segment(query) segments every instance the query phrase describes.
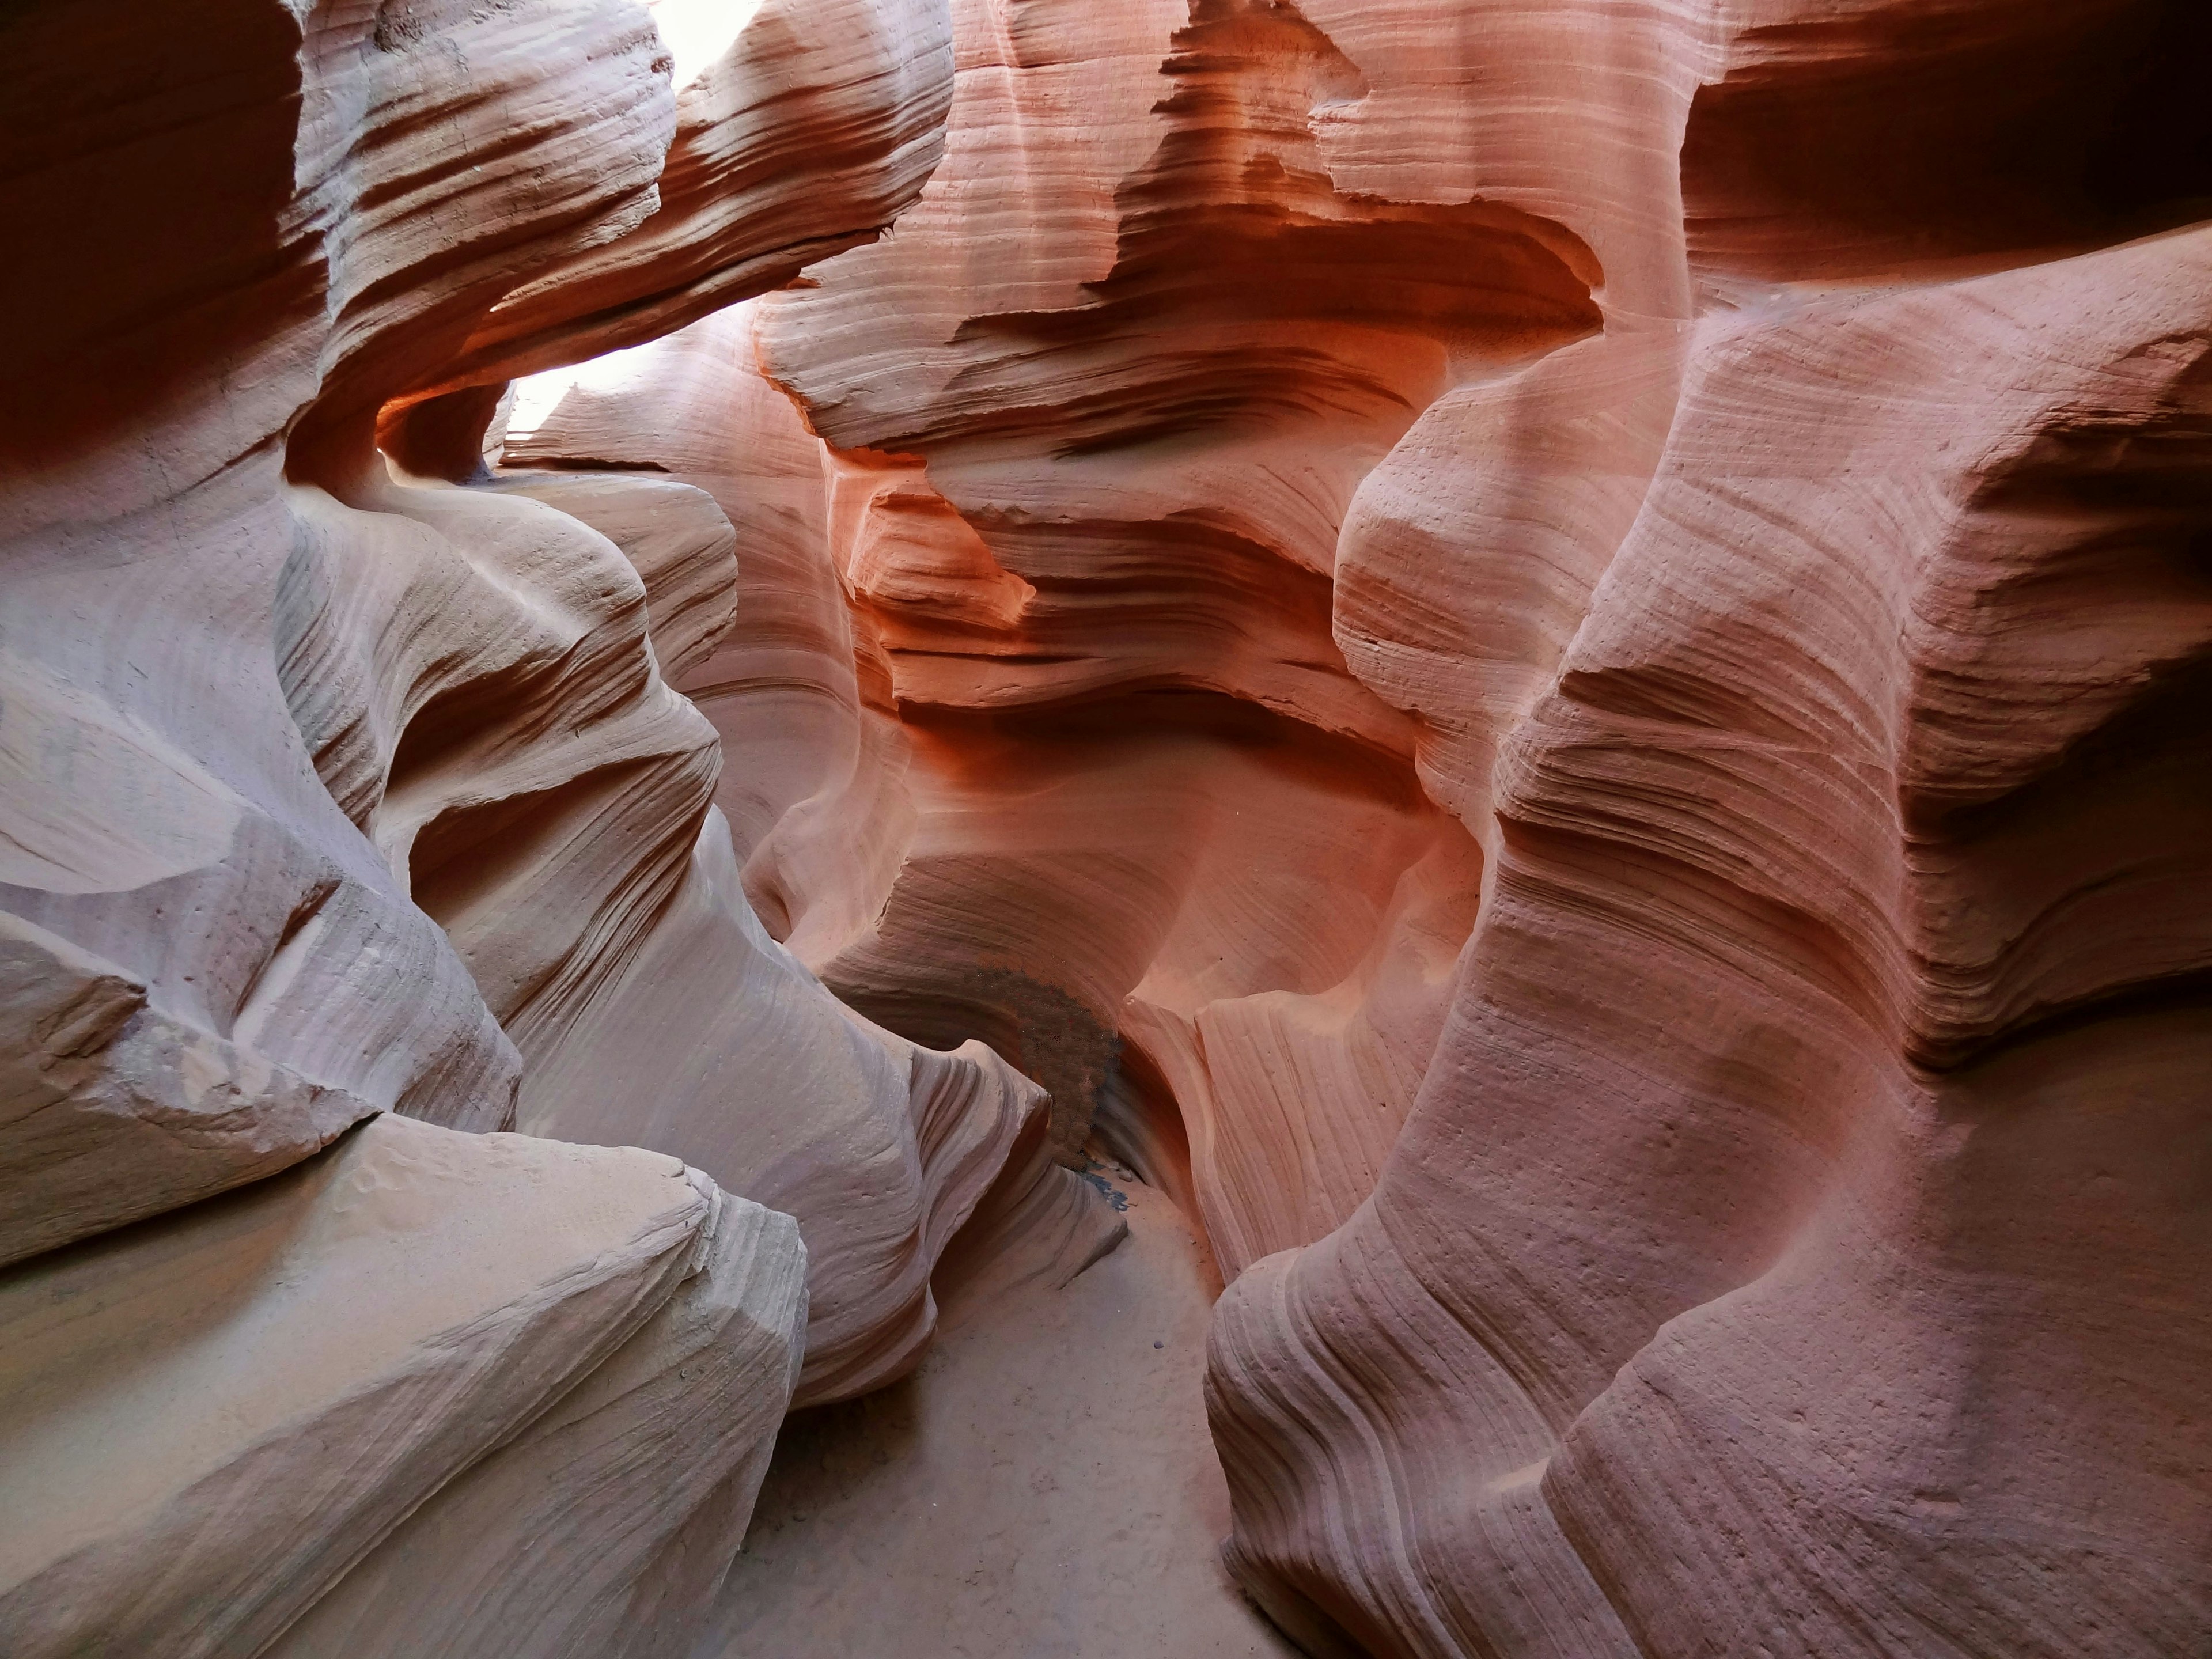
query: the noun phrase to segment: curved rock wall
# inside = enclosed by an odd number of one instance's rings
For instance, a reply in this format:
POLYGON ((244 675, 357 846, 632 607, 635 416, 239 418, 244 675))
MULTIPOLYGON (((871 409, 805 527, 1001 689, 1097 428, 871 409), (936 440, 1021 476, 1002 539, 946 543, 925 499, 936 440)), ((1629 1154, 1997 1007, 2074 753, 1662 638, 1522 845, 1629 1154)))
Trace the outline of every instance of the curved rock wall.
POLYGON ((714 796, 717 734, 665 678, 710 655, 733 613, 736 533, 708 494, 634 475, 500 482, 483 471, 481 440, 512 369, 640 341, 881 231, 935 165, 950 84, 947 13, 926 0, 834 7, 570 4, 300 7, 204 0, 152 27, 71 3, 0 19, 4 214, 34 254, 9 263, 11 337, 0 500, 0 1623, 10 1653, 681 1653, 736 1549, 786 1405, 866 1389, 911 1366, 931 1331, 931 1266, 985 1196, 1095 1240, 1112 1229, 1033 1157, 1043 1097, 981 1045, 932 1054, 851 1015, 753 921, 714 796))
POLYGON ((158 27, 70 0, 0 19, 0 215, 19 231, 0 441, 0 1627, 24 1653, 677 1653, 723 1576, 785 1405, 855 1395, 911 1368, 933 1327, 930 1274, 952 1235, 1050 1234, 1072 1270, 1114 1237, 1071 1164, 1127 1160, 1199 1218, 1223 1273, 1206 1400, 1237 1504, 1228 1559, 1255 1600, 1315 1655, 2170 1656, 2212 1641, 2208 973, 2206 696, 2212 673, 2212 141, 2196 88, 2205 25, 2179 0, 866 0, 316 6, 193 0, 158 27))
POLYGON ((796 288, 533 396, 509 463, 660 465, 716 492, 757 556, 733 632, 686 684, 750 771, 721 790, 757 910, 847 1000, 931 1042, 981 1036, 1052 1087, 1061 1155, 1093 1136, 1194 1207, 1232 1284, 1217 1318, 1209 1401, 1238 1504, 1231 1563, 1310 1650, 1404 1654, 2172 1654, 2212 1632, 2212 1468, 2200 1411, 2207 1309, 2202 800, 2205 654, 2207 135, 2173 80, 2199 28, 2185 7, 1900 0, 1847 6, 1191 0, 1106 7, 972 0, 954 9, 957 85, 943 165, 896 234, 796 288))

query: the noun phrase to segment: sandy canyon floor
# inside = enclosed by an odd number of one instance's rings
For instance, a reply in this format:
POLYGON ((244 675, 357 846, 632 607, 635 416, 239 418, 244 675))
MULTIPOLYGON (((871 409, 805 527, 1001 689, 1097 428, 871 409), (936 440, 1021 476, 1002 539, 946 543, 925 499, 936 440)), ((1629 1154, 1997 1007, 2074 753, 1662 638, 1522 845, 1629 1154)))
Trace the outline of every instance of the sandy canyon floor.
POLYGON ((1294 1654, 1237 1593, 1218 1560, 1230 1523, 1227 1489, 1206 1427, 1200 1390, 1206 1320, 1219 1283, 1179 1210, 1151 1187, 1108 1176, 1131 1231, 1119 1248, 1060 1289, 1031 1261, 1011 1261, 945 1291, 938 1340, 915 1374, 877 1395, 796 1415, 786 1424, 744 1546, 694 1659, 1242 1659, 1294 1654))

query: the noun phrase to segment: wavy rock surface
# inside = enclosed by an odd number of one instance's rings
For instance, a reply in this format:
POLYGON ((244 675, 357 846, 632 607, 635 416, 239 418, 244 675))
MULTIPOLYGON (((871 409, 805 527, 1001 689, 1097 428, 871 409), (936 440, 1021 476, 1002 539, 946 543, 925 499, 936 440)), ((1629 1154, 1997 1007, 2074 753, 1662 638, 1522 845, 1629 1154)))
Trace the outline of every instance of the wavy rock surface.
POLYGON ((1971 282, 1713 325, 1653 491, 1561 668, 1498 769, 1505 854, 1439 1060, 1371 1206, 1322 1247, 1267 1264, 1234 1289, 1216 1328, 1215 1420, 1247 1482, 1240 1551, 1360 1641, 1387 1650, 1704 1651, 1714 1627, 1796 1653, 2174 1651, 2207 1629, 2205 1450, 2185 1403, 2205 1322, 2182 1285, 2206 1240, 2204 1199, 2168 1157, 2191 1120, 2208 1027, 2186 992, 2207 941, 2168 896, 2196 878, 2188 718, 2207 637, 2197 538, 2203 234, 1971 282), (1364 1422, 1421 1420, 1422 1458, 1344 1467, 1340 1448, 1364 1422), (1434 1519, 1395 1547, 1321 1522, 1380 1502, 1434 1519), (1367 1355, 1419 1341, 1432 1358, 1418 1370, 1378 1371, 1367 1355), (1547 1594, 1515 1607, 1483 1589, 1506 1572, 1547 1594))
POLYGON ((0 1009, 25 1046, 3 1060, 7 1116, 0 1127, 0 1262, 21 1259, 227 1189, 298 1163, 375 1109, 356 1095, 313 1083, 240 1045, 150 1008, 146 984, 19 918, 0 916, 0 1009))
POLYGON ((194 0, 158 30, 67 0, 0 21, 0 213, 37 255, 9 264, 0 513, 0 1310, 10 1304, 0 1616, 28 1651, 679 1652, 724 1573, 785 1402, 842 1400, 909 1370, 933 1328, 936 1267, 1024 1238, 1073 1267, 1117 1236, 1071 1164, 1101 1142, 1188 1206, 1225 1275, 1206 1385, 1245 1589, 1313 1654, 2164 1659, 2212 1641, 2205 1004, 2212 172, 2196 74, 2206 26, 2177 0, 924 0, 323 7, 194 0))
POLYGON ((1094 1131, 1196 1210, 1227 1273, 1209 1384, 1245 1583, 1310 1650, 1434 1655, 2174 1653, 2206 1640, 2212 1468, 2190 1393, 2212 1321, 2188 1268, 2206 1249, 2201 1075, 2203 306, 2204 137, 2172 83, 2197 25, 2177 5, 1474 3, 1451 10, 1378 0, 1080 7, 975 0, 955 9, 956 90, 945 162, 897 234, 803 286, 540 395, 508 461, 659 465, 716 492, 760 562, 731 633, 687 681, 749 773, 720 796, 769 931, 860 1007, 926 1041, 981 1036, 1053 1090, 1062 1155, 1094 1131))
POLYGON ((440 1488, 264 1652, 291 1656, 528 1655, 551 1652, 633 1656, 683 1655, 741 1542, 799 1365, 805 1320, 805 1252, 791 1218, 727 1195, 687 1171, 707 1206, 683 1282, 636 1332, 522 1431, 440 1488))
MULTIPOLYGON (((310 1164, 228 1196, 16 1267, 0 1285, 0 1327, 5 1327, 5 1555, 0 1555, 0 1619, 17 1654, 258 1652, 412 1510, 415 1516, 357 1571, 381 1576, 384 1559, 488 1487, 566 1477, 597 1518, 670 1499, 672 1462, 696 1488, 758 1482, 775 1419, 795 1357, 802 1255, 790 1220, 723 1195, 673 1159, 635 1151, 603 1152, 510 1135, 471 1136, 386 1115, 310 1164), (666 1382, 668 1330, 717 1300, 757 1313, 767 1352, 722 1348, 752 1415, 725 1427, 708 1399, 684 1389, 681 1411, 653 1413, 617 1392, 666 1382), (608 1428, 610 1395, 633 1417, 629 1436, 659 1431, 659 1455, 605 1455, 586 1478, 552 1455, 573 1422, 608 1428)), ((523 1572, 507 1574, 519 1651, 537 1651, 575 1614, 564 1602, 626 1577, 596 1536, 537 1556, 540 1572, 599 1559, 596 1582, 547 1588, 523 1572)), ((477 1551, 544 1543, 496 1508, 472 1537, 477 1551)), ((408 1615, 436 1633, 435 1612, 412 1600, 408 1615)))
POLYGON ((767 758, 721 798, 740 835, 747 889, 775 932, 849 1002, 902 1032, 940 1046, 981 1036, 1054 1091, 1059 1152, 1072 1160, 1102 1103, 1125 1151, 1200 1206, 1231 1267, 1328 1230, 1364 1195, 1427 1060, 1480 878, 1477 847, 1415 781, 1415 727, 1352 677, 1331 635, 1329 572, 1338 525, 1358 483, 1456 362, 1506 362, 1589 325, 1589 249, 1517 209, 1389 203, 1335 191, 1318 171, 1304 114, 1348 72, 1326 41, 1288 13, 1030 10, 1017 27, 970 7, 957 21, 961 80, 945 162, 896 241, 848 258, 848 276, 761 308, 759 320, 717 319, 535 403, 506 446, 508 463, 661 465, 718 491, 748 545, 776 549, 718 659, 687 680, 733 751, 767 758), (1315 905, 1297 892, 1324 848, 1362 844, 1349 906, 1315 905), (1406 274, 1347 289, 1340 262, 1364 234, 1395 251, 1406 274), (800 388, 827 451, 744 371, 756 353, 800 388), (986 271, 966 252, 988 225, 1031 222, 1018 258, 986 271), (1281 270, 1280 316, 1238 314, 1255 270, 1281 270), (1045 179, 1073 158, 1096 179, 1063 191, 1045 179), (1182 88, 1156 120, 1162 48, 1182 88), (848 387, 854 398, 817 393, 814 363, 848 387), (1357 1109, 1307 1112, 1308 1089, 1357 1109), (1306 79, 1286 89, 1271 77, 1287 61, 1306 79))
POLYGON ((677 129, 659 178, 656 210, 624 235, 564 259, 497 301, 439 379, 501 380, 646 342, 720 308, 787 283, 804 266, 878 237, 939 165, 951 87, 950 17, 943 5, 899 0, 651 0, 653 21, 668 48, 677 93, 677 129))
POLYGON ((284 1651, 681 1652, 735 1550, 805 1347, 821 1394, 894 1376, 928 1338, 934 1255, 991 1187, 1041 1098, 987 1051, 931 1055, 851 1018, 751 923, 712 805, 716 734, 662 675, 710 652, 732 608, 732 528, 703 492, 637 477, 468 489, 497 388, 422 399, 507 362, 639 339, 881 229, 933 165, 949 71, 941 7, 882 3, 708 19, 606 0, 579 6, 308 8, 207 0, 148 32, 73 3, 5 20, 4 210, 40 250, 9 269, 9 302, 47 320, 9 344, 0 618, 0 1257, 28 1336, 10 1346, 8 1629, 25 1651, 256 1651, 282 1636, 284 1651), (708 994, 653 1030, 654 1072, 612 1042, 585 1066, 573 1036, 631 1016, 677 957, 708 994), (513 1125, 584 1141, 699 1142, 724 1173, 806 1210, 811 1258, 788 1221, 662 1154, 455 1133, 513 1125), (739 987, 763 994, 739 1030, 722 1030, 739 987))

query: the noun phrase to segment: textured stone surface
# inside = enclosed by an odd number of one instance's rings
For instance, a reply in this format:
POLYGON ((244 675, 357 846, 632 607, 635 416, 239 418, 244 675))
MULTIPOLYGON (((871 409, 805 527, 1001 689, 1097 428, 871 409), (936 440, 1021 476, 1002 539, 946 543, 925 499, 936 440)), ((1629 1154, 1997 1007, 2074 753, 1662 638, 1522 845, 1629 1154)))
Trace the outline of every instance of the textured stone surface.
POLYGON ((374 1109, 356 1095, 316 1085, 242 1047, 148 1009, 146 985, 30 924, 0 915, 0 1014, 24 1045, 0 1058, 5 1116, 0 1119, 0 1263, 28 1256, 279 1170, 310 1154, 374 1109))
POLYGON ((640 339, 881 230, 934 165, 950 75, 944 8, 877 0, 841 8, 441 4, 323 7, 209 0, 147 27, 70 3, 0 20, 0 210, 39 255, 9 265, 9 337, 0 455, 0 1252, 13 1304, 5 1540, 9 1651, 253 1652, 339 1584, 283 1642, 295 1652, 679 1653, 736 1549, 805 1346, 811 1267, 824 1386, 864 1387, 912 1364, 930 1334, 929 1266, 994 1180, 1040 1097, 987 1051, 932 1056, 854 1019, 761 937, 734 880, 717 880, 716 733, 664 678, 709 653, 732 612, 734 531, 707 494, 650 477, 483 484, 480 454, 508 358, 552 361, 640 339), (653 972, 688 951, 704 996, 649 1031, 664 1072, 641 1076, 615 1043, 575 1064, 574 1033, 635 1018, 653 972), (701 1141, 725 1185, 665 1154, 459 1133, 514 1126, 585 1141, 701 1141), (741 1179, 807 1208, 811 1262, 789 1218, 735 1196, 741 1179), (740 982, 774 987, 738 1034, 724 1029, 740 982))
POLYGON ((1102 1174, 1127 1203, 1128 1242, 1067 1283, 1060 1280, 1083 1257, 1032 1236, 973 1272, 954 1255, 939 1279, 945 1313, 938 1341, 911 1377, 865 1399, 795 1415, 783 1431, 748 1540, 696 1652, 698 1659, 765 1653, 896 1659, 915 1651, 1030 1656, 1032 1659, 1282 1659, 1294 1652, 1237 1593, 1216 1549, 1228 1522, 1228 1492, 1206 1434, 1200 1388, 1206 1319, 1218 1285, 1188 1225, 1159 1193, 1102 1174))
POLYGON ((501 379, 641 343, 794 278, 804 266, 875 238, 912 199, 939 161, 951 88, 950 15, 943 4, 918 0, 648 0, 676 92, 676 131, 658 179, 656 210, 623 236, 564 259, 499 299, 436 380, 501 379))
MULTIPOLYGON (((460 1493, 530 1458, 529 1449, 605 1389, 593 1367, 626 1364, 640 1329, 694 1275, 741 1280, 772 1320, 770 1376, 793 1355, 799 1261, 790 1222, 722 1195, 668 1157, 567 1146, 514 1135, 472 1136, 386 1115, 309 1164, 229 1195, 15 1267, 0 1287, 4 1345, 5 1532, 0 1610, 13 1653, 210 1654, 258 1650, 410 1510, 473 1463, 460 1493), (776 1233, 783 1259, 715 1266, 714 1218, 724 1208, 749 1212, 731 1224, 776 1233), (556 1401, 556 1411, 486 1464, 477 1462, 556 1401)), ((761 1448, 783 1395, 752 1375, 742 1389, 769 1413, 738 1443, 695 1435, 701 1475, 726 1479, 761 1448)), ((561 1570, 600 1553, 595 1538, 543 1556, 541 1570, 561 1570)), ((631 1502, 663 1496, 650 1470, 620 1469, 631 1502)), ((544 1546, 496 1513, 477 1539, 544 1546)), ((569 1491, 604 1519, 619 1511, 605 1490, 582 1480, 569 1491)), ((515 1587, 533 1615, 567 1611, 523 1579, 515 1587)))
POLYGON ((33 1501, 0 1508, 20 1623, 48 1649, 681 1652, 738 1540, 771 1419, 909 1373, 959 1264, 1009 1251, 1094 1262, 1119 1235, 1073 1166, 1103 1146, 1185 1208, 1224 1276, 1206 1381, 1241 1585, 1313 1654, 2166 1659, 2212 1641, 2206 892, 2212 185, 2202 9, 2168 0, 923 0, 324 7, 196 0, 155 27, 68 0, 0 21, 0 215, 33 255, 8 264, 0 466, 0 1260, 25 1309, 62 1274, 89 1320, 182 1263, 179 1343, 103 1370, 124 1339, 63 1322, 15 1355, 33 1501), (323 1234, 317 1182, 414 1137, 458 1197, 361 1236, 517 1278, 453 1317, 489 1331, 651 1177, 683 1211, 617 1279, 620 1311, 552 1326, 507 1397, 442 1395, 333 1497, 301 1444, 444 1340, 429 1323, 356 1353, 305 1284, 340 1281, 371 1311, 404 1300, 323 1234), (95 1416, 129 1366, 175 1415, 121 1416, 160 1448, 110 1481, 55 1379, 82 1374, 95 1416), (217 1441, 191 1367, 298 1316, 302 1333, 217 1441), (285 1474, 172 1550, 161 1531, 268 1448, 285 1474), (301 1266, 264 1282, 222 1229, 282 1211, 301 1266), (562 1171, 539 1197, 501 1184, 510 1145, 562 1171), (467 1228, 496 1213, 523 1253, 476 1256, 467 1228))
POLYGON ((2205 238, 2195 234, 1964 283, 1713 325, 1648 506, 1600 587, 1558 682, 1511 739, 1497 774, 1507 852, 1439 1060, 1371 1206, 1323 1246, 1267 1264, 1234 1289, 1216 1330, 1216 1419, 1256 1519, 1238 1546, 1371 1645, 1448 1653, 1479 1640, 1530 1646, 1484 1577, 1515 1571, 1550 1588, 1543 1614, 1625 1652, 1696 1653, 1716 1624, 1790 1653, 2170 1651, 2206 1630, 2204 1449, 2186 1401, 2207 1323, 2182 1284, 2207 1238, 2204 1191, 2169 1155, 2201 1134, 2203 1018, 2186 995, 2206 940, 2158 891, 2195 880, 2188 728, 2205 612, 2195 540, 2198 350, 2160 343, 2200 329, 2205 238), (1331 1545, 1316 1523, 1374 1482, 1436 1523, 1414 1548, 1331 1545), (1425 1421, 1425 1456, 1347 1471, 1344 1437, 1373 1419, 1425 1421), (1421 1339, 1435 1358, 1418 1370, 1375 1370, 1364 1354, 1421 1339))
POLYGON ((2204 131, 2175 80, 2202 27, 2184 7, 1900 0, 1849 6, 1206 1, 1108 8, 972 2, 955 9, 957 87, 944 165, 894 239, 538 400, 509 458, 662 465, 715 493, 762 560, 732 632, 689 680, 729 746, 763 762, 722 796, 761 916, 830 985, 910 1035, 983 1037, 1053 1087, 1063 1155, 1091 1128, 1193 1207, 1232 1284, 1216 1323, 1210 1387, 1243 1581, 1312 1650, 1417 1654, 2161 1654, 2205 1642, 2212 1473, 2191 1390, 2212 1322, 2186 1264, 2205 1259, 2201 788, 2205 647, 2204 131))
POLYGON ((632 1336, 528 1427, 439 1489, 265 1652, 289 1656, 683 1655, 742 1539, 799 1364, 805 1320, 805 1253, 791 1218, 725 1194, 692 1175, 706 1207, 684 1280, 632 1336))

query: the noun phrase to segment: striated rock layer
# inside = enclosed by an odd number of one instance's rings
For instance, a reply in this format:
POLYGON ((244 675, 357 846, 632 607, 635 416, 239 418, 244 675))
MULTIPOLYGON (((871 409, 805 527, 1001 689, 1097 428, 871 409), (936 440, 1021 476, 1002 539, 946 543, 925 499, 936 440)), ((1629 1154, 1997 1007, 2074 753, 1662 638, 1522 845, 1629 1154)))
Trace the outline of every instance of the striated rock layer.
POLYGON ((987 1195, 1098 1238, 1090 1189, 1035 1161, 1044 1097, 985 1048, 925 1051, 845 1010, 754 921, 714 797, 717 733, 665 678, 709 655, 733 612, 735 532, 707 493, 633 476, 505 487, 483 475, 483 438, 510 372, 647 338, 881 231, 935 165, 950 84, 948 13, 926 0, 748 7, 202 3, 147 27, 76 3, 11 11, 0 27, 0 211, 35 254, 9 264, 10 337, 0 447, 0 1322, 6 1322, 0 1620, 10 1653, 681 1654, 729 1566, 787 1404, 864 1390, 913 1365, 933 1328, 933 1264, 987 1195))
POLYGON ((0 21, 0 216, 15 228, 0 467, 0 1625, 11 1653, 679 1654, 719 1592, 787 1405, 846 1400, 911 1370, 936 1322, 932 1275, 1018 1242, 1078 1272, 1119 1236, 1071 1164, 1110 1151, 1188 1209, 1224 1276, 1205 1383, 1244 1589, 1311 1654, 2165 1659, 2212 1645, 2207 708, 2212 678, 2212 141, 2197 85, 2207 25, 2179 0, 586 0, 561 5, 189 0, 158 23, 62 0, 0 21))
MULTIPOLYGON (((258 1651, 336 1583, 335 1605, 283 1635, 281 1652, 335 1653, 558 1650, 568 1632, 649 1611, 654 1537, 620 1525, 625 1510, 647 1509, 673 1540, 694 1518, 727 1532, 714 1504, 749 1510, 797 1358, 804 1257, 790 1219, 726 1196, 674 1159, 631 1150, 604 1152, 511 1135, 468 1136, 391 1115, 362 1127, 333 1155, 232 1194, 27 1263, 0 1286, 8 1538, 0 1562, 0 1619, 14 1653, 211 1654, 258 1651), (750 1408, 726 1420, 709 1389, 677 1385, 690 1346, 750 1408), (592 1535, 562 1540, 514 1499, 550 1492, 592 1535), (471 1589, 470 1568, 492 1575, 499 1595, 462 1610, 441 1604, 471 1589), (478 1509, 463 1553, 423 1536, 478 1509), (501 1646, 473 1638, 459 1613, 498 1619, 501 1646), (380 1626, 369 1613, 394 1595, 404 1598, 380 1626), (709 1343, 684 1328, 712 1321, 709 1343), (611 1553, 599 1528, 624 1534, 611 1553)), ((696 1606, 712 1593, 719 1563, 704 1586, 669 1585, 696 1606)))
POLYGON ((2192 1286, 2212 1212, 2173 1152, 2202 1138, 2207 1021, 2191 991, 2207 945, 2179 891, 2199 881, 2192 715, 2207 616, 2191 484, 2196 349, 2161 347, 2199 329, 2208 238, 2195 234, 1958 285, 1828 301, 1709 327, 1661 470, 1552 686, 1504 744, 1494 777, 1504 850, 1459 999, 1419 1102, 1370 1206, 1322 1245, 1266 1264, 1234 1288, 1215 1328, 1214 1421, 1249 1499, 1237 1549, 1251 1576, 1383 1650, 1702 1653, 1716 1626, 1786 1653, 2187 1651, 2208 1630, 2206 1446, 2193 1418, 2207 1320, 2192 1286), (1346 1468, 1345 1439, 1375 1420, 1414 1420, 1423 1455, 1346 1468), (1404 1506, 1419 1530, 1390 1547, 1342 1524, 1376 1502, 1404 1506), (1506 1574, 1545 1593, 1507 1601, 1486 1587, 1506 1574), (1375 1367, 1383 1351, 1424 1354, 1418 1367, 1375 1367))
POLYGON ((2172 1655, 2212 1642, 2212 1456, 2203 1407, 2207 1304, 2205 731, 2208 133, 2178 77, 2204 36, 2190 8, 1918 0, 1808 4, 963 0, 945 159, 896 233, 794 289, 574 374, 526 382, 504 440, 508 468, 659 467, 716 495, 745 548, 738 622, 681 679, 744 765, 719 787, 745 889, 769 931, 855 1006, 927 1042, 981 1036, 1050 1088, 1062 1158, 1095 1135, 1194 1210, 1231 1285, 1215 1323, 1208 1400, 1237 1503, 1232 1565, 1309 1650, 1431 1655, 2172 1655))

